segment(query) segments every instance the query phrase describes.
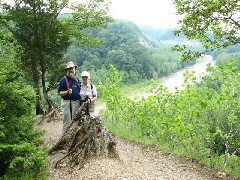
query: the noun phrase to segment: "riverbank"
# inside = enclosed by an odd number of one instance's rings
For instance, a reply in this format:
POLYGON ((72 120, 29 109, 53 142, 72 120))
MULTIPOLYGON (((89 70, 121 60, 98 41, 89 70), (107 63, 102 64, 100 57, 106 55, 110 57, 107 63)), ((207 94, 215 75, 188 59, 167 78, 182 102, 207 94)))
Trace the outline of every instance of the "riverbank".
MULTIPOLYGON (((185 68, 178 71, 167 76, 162 77, 155 80, 151 80, 140 82, 135 84, 125 85, 124 86, 120 88, 121 92, 128 97, 133 100, 136 99, 146 98, 150 95, 154 95, 153 94, 150 90, 151 89, 153 84, 156 85, 162 84, 163 86, 168 88, 169 91, 173 92, 175 91, 175 87, 178 87, 178 89, 182 89, 182 85, 184 81, 183 73, 187 70, 192 71, 194 71, 198 77, 205 73, 207 68, 207 64, 212 63, 210 64, 215 64, 215 62, 212 57, 213 56, 206 55, 198 60, 196 64, 186 67, 185 68)), ((98 112, 102 109, 106 108, 103 98, 99 101, 97 101, 97 105, 96 110, 98 112)))

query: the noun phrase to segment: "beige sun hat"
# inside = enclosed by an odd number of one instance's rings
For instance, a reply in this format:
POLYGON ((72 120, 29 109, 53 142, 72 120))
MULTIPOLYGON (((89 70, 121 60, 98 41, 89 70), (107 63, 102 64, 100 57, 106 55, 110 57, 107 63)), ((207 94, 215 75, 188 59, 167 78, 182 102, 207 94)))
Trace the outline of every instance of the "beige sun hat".
POLYGON ((63 70, 66 70, 70 68, 75 67, 76 69, 77 65, 73 65, 75 64, 71 61, 66 64, 66 68, 63 70))

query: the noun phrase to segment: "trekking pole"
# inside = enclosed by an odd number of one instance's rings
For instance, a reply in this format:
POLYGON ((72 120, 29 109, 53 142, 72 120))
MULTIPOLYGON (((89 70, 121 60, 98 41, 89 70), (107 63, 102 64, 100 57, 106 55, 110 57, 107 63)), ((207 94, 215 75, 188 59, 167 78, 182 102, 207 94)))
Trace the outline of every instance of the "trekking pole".
POLYGON ((71 98, 71 94, 69 94, 69 98, 70 102, 69 107, 70 105, 70 115, 72 121, 72 105, 71 98))
POLYGON ((85 112, 84 110, 84 115, 90 115, 89 110, 89 104, 85 101, 87 100, 81 100, 81 104, 83 105, 80 105, 86 107, 85 112))
POLYGON ((89 103, 87 103, 87 102, 89 98, 87 95, 86 98, 83 100, 80 101, 85 103, 83 104, 86 106, 85 115, 90 115, 89 110, 89 103))
POLYGON ((89 103, 87 103, 86 111, 85 115, 90 115, 89 110, 89 103))

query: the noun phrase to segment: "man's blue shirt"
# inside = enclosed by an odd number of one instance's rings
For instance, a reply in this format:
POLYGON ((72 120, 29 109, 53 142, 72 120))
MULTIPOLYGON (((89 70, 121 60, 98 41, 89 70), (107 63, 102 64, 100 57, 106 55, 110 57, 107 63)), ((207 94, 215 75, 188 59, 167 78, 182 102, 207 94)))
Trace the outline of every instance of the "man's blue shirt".
MULTIPOLYGON (((80 100, 80 83, 81 83, 77 77, 75 76, 73 79, 68 76, 66 76, 68 80, 69 84, 69 88, 73 89, 72 90, 72 94, 70 95, 71 99, 72 100, 77 101, 75 100, 80 100)), ((61 91, 67 91, 68 89, 66 81, 64 77, 62 78, 61 78, 58 89, 58 94, 61 91)), ((63 96, 61 97, 65 100, 69 100, 69 95, 65 95, 67 96, 63 96)))

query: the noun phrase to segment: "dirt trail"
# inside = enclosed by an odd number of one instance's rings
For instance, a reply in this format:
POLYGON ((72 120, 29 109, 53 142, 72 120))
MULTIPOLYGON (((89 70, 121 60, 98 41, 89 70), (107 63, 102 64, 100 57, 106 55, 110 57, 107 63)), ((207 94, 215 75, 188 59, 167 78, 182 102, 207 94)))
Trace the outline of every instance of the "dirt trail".
MULTIPOLYGON (((57 153, 53 155, 49 156, 49 163, 48 161, 50 175, 50 179, 55 180, 79 180, 83 179, 86 180, 91 179, 95 180, 102 179, 109 179, 134 180, 139 179, 164 180, 168 179, 185 180, 207 180, 214 179, 211 172, 205 168, 183 158, 176 157, 171 155, 164 155, 160 152, 155 150, 154 148, 146 147, 145 148, 137 144, 121 138, 116 137, 117 145, 117 149, 120 156, 120 160, 114 159, 106 158, 95 160, 86 164, 83 169, 63 167, 56 169, 54 167, 56 160, 63 156, 63 153, 57 153)), ((61 137, 62 121, 53 121, 49 123, 43 123, 39 128, 46 130, 46 134, 44 138, 44 144, 46 147, 50 147, 61 137)))

